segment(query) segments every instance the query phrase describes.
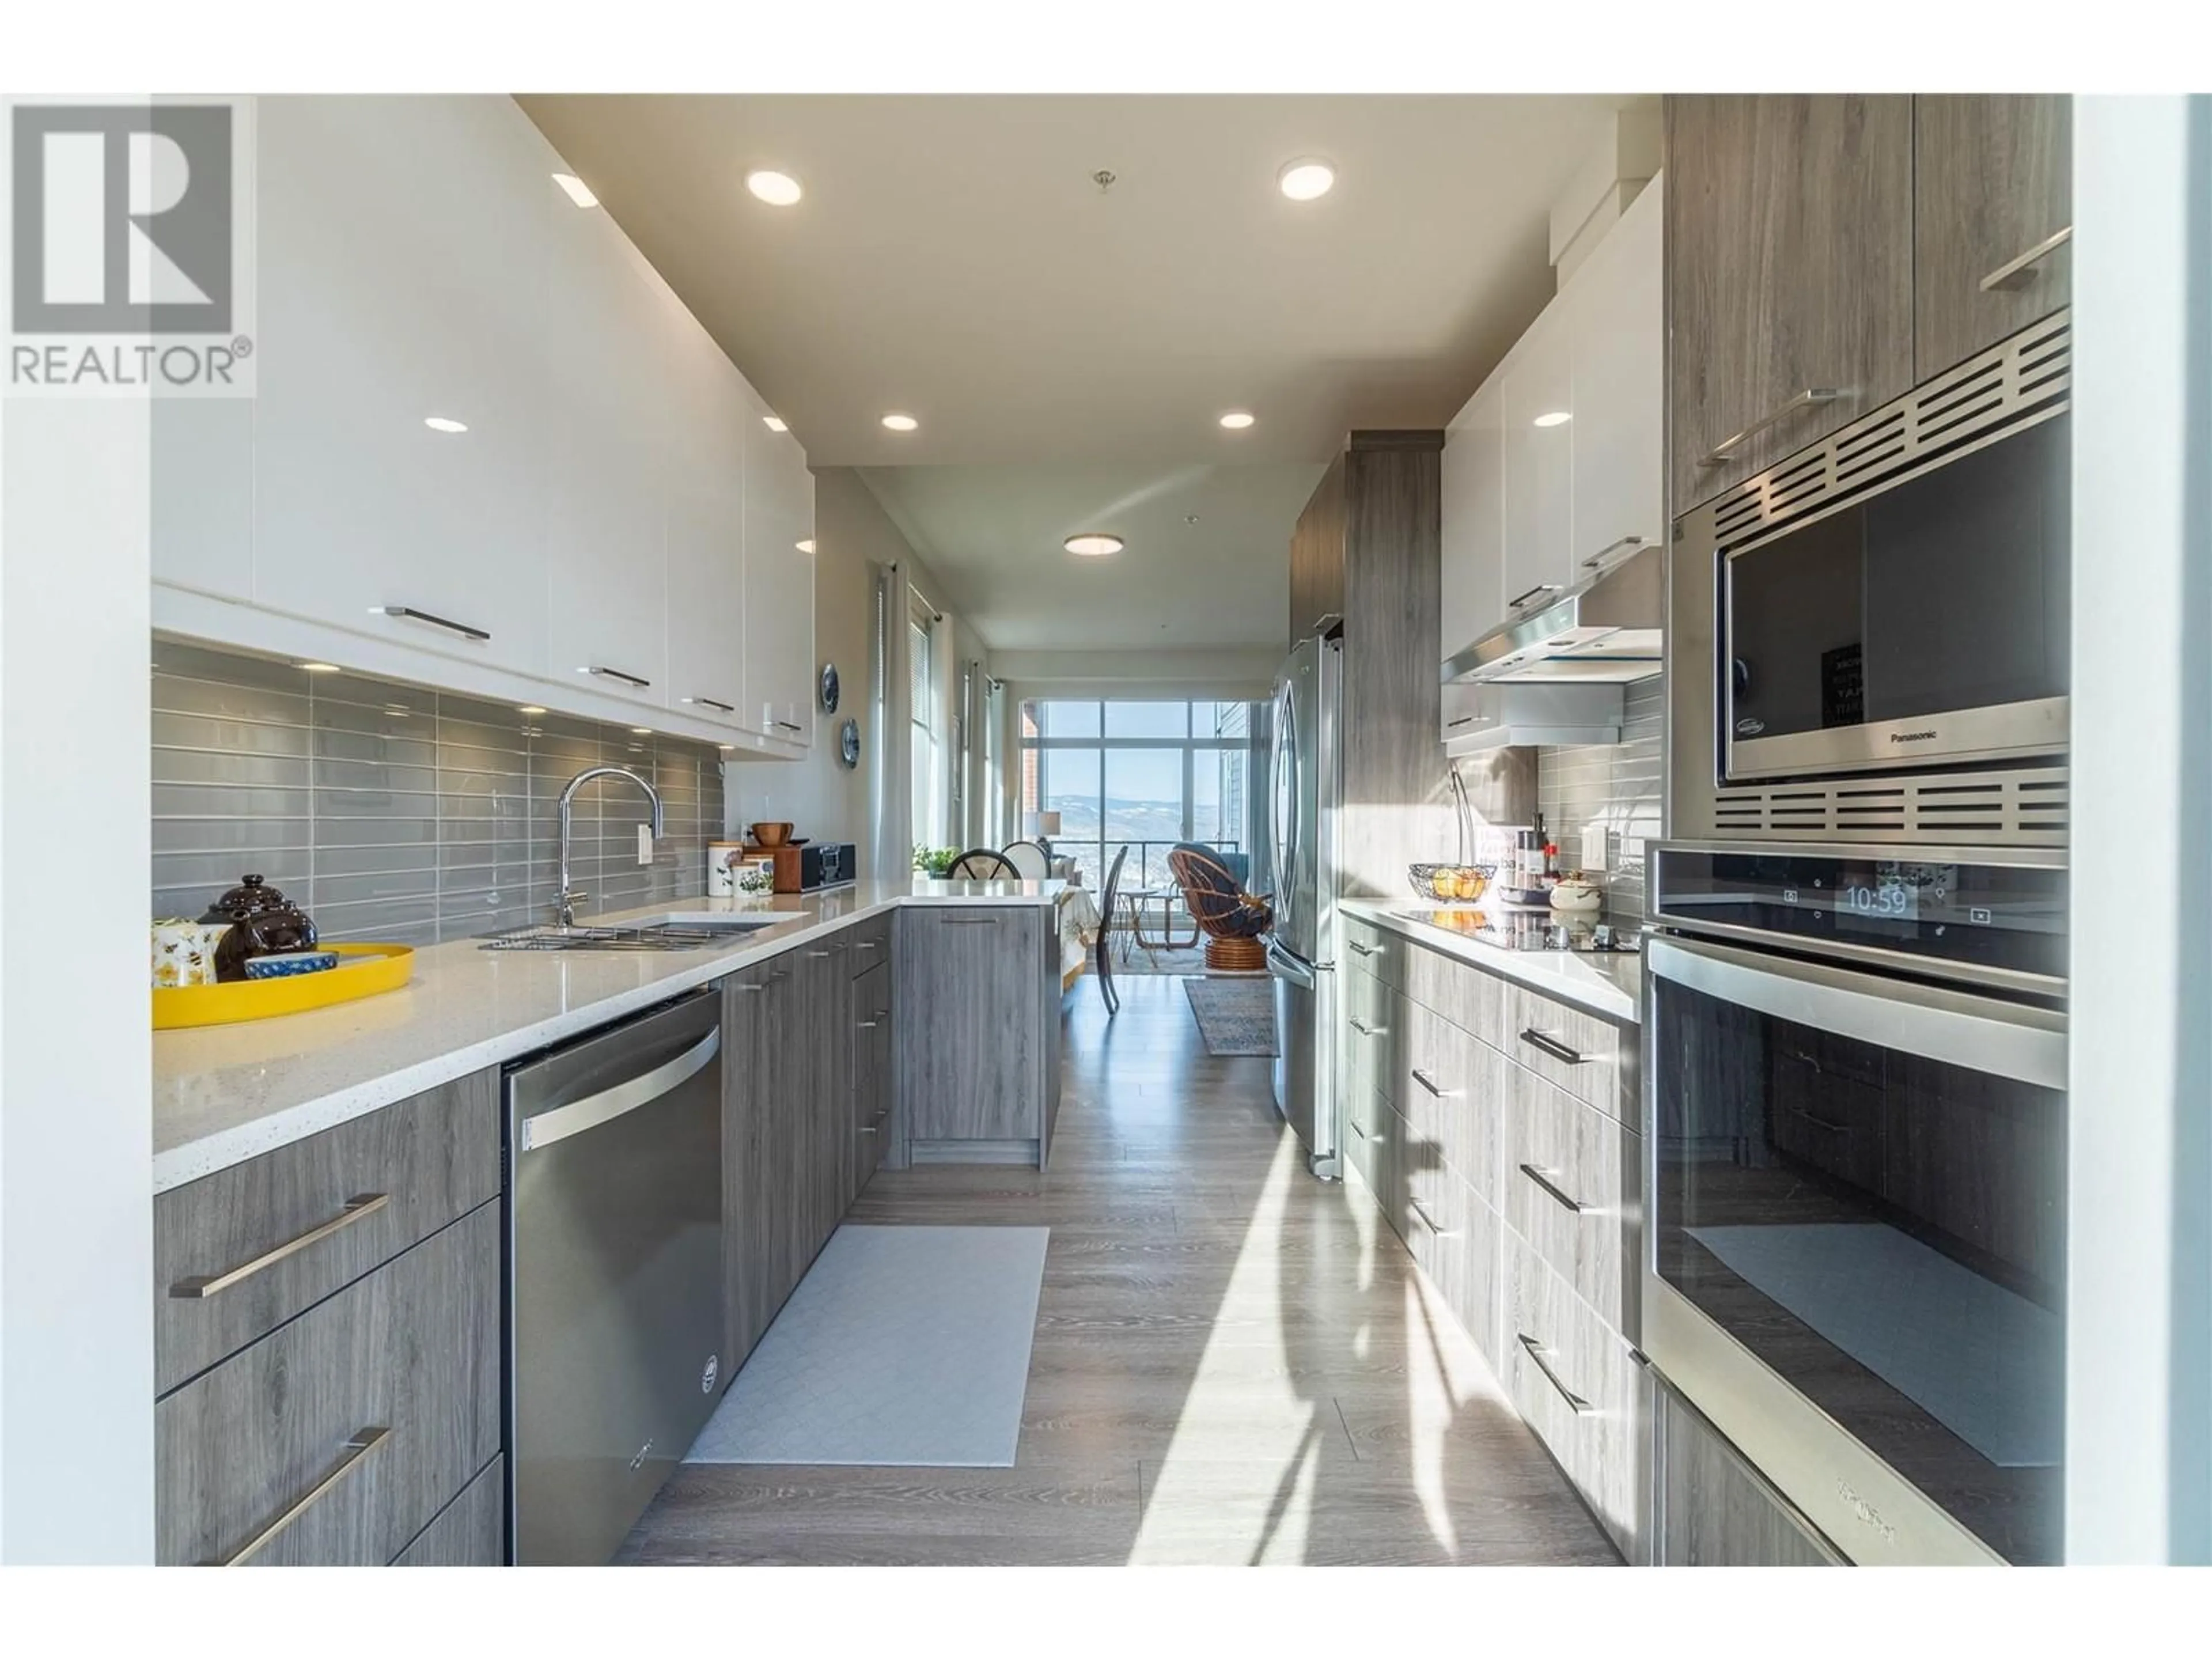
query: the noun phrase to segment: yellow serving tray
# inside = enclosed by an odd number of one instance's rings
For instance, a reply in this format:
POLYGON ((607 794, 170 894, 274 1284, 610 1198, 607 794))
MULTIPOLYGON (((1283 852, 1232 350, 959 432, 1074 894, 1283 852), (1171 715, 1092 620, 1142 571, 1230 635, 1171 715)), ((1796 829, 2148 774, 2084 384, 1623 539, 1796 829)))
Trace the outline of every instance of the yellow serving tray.
POLYGON ((253 980, 210 985, 152 988, 153 1028, 158 1031, 265 1018, 341 1003, 402 988, 411 977, 413 948, 401 944, 353 943, 319 946, 342 957, 338 966, 321 972, 268 980, 253 980))

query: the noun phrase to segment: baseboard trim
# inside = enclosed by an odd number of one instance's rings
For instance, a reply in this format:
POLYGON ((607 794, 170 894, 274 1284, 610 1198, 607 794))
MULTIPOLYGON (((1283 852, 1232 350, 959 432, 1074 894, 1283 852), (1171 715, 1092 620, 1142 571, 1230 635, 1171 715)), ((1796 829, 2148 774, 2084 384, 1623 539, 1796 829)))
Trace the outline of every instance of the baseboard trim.
POLYGON ((915 1139, 909 1142, 908 1154, 910 1164, 976 1164, 1038 1166, 1039 1142, 1034 1139, 915 1139))

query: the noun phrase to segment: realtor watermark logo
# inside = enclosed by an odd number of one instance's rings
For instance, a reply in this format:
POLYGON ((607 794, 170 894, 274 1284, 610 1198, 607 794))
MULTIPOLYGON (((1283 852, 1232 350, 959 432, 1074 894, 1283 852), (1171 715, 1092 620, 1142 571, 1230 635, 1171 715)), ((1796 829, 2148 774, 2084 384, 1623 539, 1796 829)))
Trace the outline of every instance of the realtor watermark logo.
POLYGON ((9 327, 6 388, 10 394, 240 396, 252 394, 252 122, 249 100, 184 99, 149 102, 12 100, 8 114, 9 327))

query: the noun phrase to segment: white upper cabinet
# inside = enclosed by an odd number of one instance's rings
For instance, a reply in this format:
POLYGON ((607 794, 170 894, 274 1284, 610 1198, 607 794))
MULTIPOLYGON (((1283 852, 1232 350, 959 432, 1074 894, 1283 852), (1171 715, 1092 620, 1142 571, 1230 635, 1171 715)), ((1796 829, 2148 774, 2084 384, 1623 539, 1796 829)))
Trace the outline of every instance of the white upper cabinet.
POLYGON ((1661 180, 1651 180, 1449 426, 1444 453, 1443 492, 1442 651, 1447 661, 1499 626, 1533 611, 1633 550, 1663 541, 1663 345, 1661 180))
POLYGON ((538 157, 543 142, 504 99, 312 97, 264 99, 258 120, 258 319, 251 486, 252 599, 272 611, 526 673, 545 672, 546 361, 544 349, 550 183, 538 157), (430 420, 459 422, 465 432, 434 431, 430 420))
POLYGON ((744 422, 751 417, 751 397, 744 381, 687 311, 672 319, 677 421, 671 441, 666 517, 668 706, 673 710, 750 732, 761 732, 759 711, 745 708, 744 597, 744 422))
POLYGON ((744 519, 745 725, 757 718, 767 736, 805 746, 813 742, 814 481, 799 444, 790 434, 770 431, 762 417, 770 411, 757 399, 753 417, 746 422, 744 519))
POLYGON ((1494 374, 1449 428, 1442 459, 1442 506, 1441 641, 1447 659, 1467 647, 1496 624, 1504 610, 1504 388, 1502 380, 1494 374))
POLYGON ((1574 390, 1573 542, 1575 580, 1580 580, 1640 546, 1658 546, 1664 539, 1663 473, 1663 349, 1662 179, 1655 179, 1644 189, 1577 271, 1567 291, 1575 316, 1574 390))
POLYGON ((551 372, 544 584, 548 605, 550 672, 651 706, 668 707, 665 503, 675 412, 662 295, 634 249, 604 211, 572 210, 556 226, 546 345, 551 372))
POLYGON ((1572 307, 1560 300, 1548 307, 1515 348, 1503 371, 1503 418, 1504 425, 1504 583, 1507 612, 1540 607, 1573 582, 1574 351, 1572 307))

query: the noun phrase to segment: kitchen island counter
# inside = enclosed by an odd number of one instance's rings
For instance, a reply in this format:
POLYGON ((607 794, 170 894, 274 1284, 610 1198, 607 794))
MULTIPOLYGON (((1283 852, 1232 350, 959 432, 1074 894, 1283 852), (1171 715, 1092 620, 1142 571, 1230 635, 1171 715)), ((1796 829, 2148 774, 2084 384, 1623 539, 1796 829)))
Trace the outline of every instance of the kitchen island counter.
POLYGON ((637 952, 490 951, 470 939, 417 951, 413 981, 399 991, 271 1020, 162 1032, 154 1036, 154 1191, 163 1192, 467 1074, 557 1044, 872 917, 916 905, 1056 907, 1066 884, 1057 881, 953 882, 917 878, 764 898, 691 898, 586 917, 587 924, 633 924, 669 917, 772 917, 770 927, 690 950, 637 952))

